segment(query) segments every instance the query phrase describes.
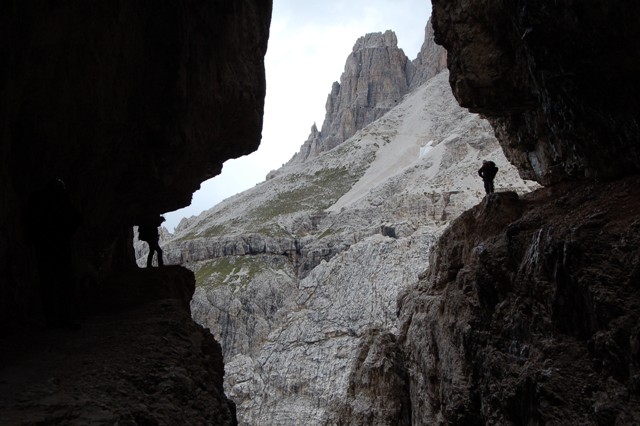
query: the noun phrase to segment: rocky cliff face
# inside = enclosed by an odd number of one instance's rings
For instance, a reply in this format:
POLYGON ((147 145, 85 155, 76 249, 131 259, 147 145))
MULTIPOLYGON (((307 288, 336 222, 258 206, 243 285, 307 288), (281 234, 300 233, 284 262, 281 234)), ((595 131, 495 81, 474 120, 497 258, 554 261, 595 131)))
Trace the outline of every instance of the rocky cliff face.
POLYGON ((636 25, 640 10, 637 5, 622 1, 596 1, 587 5, 576 1, 553 2, 535 1, 502 2, 493 0, 455 1, 435 0, 433 4, 433 23, 437 39, 449 52, 448 60, 452 88, 461 105, 489 117, 509 159, 521 170, 522 176, 547 184, 573 179, 614 178, 637 172, 640 158, 639 131, 636 113, 640 108, 640 95, 636 77, 640 69, 640 30, 636 25))
MULTIPOLYGON (((457 106, 443 72, 407 95, 399 105, 340 145, 302 164, 289 164, 265 182, 222 203, 194 219, 164 246, 169 262, 178 262, 194 270, 199 283, 191 305, 195 320, 210 330, 222 344, 226 362, 226 389, 238 406, 238 418, 242 424, 326 424, 349 416, 335 414, 344 409, 362 419, 377 418, 379 402, 366 400, 349 379, 359 368, 357 360, 369 360, 368 352, 378 354, 376 342, 397 339, 396 299, 401 290, 413 284, 427 267, 430 248, 445 225, 483 197, 483 190, 476 172, 482 159, 493 158, 500 168, 498 188, 527 192, 529 187, 503 157, 487 122, 457 106)), ((384 414, 392 424, 407 413, 408 404, 384 414)), ((389 382, 389 390, 404 386, 400 370, 397 380, 389 382)), ((380 368, 386 372, 388 364, 380 358, 380 368)))
POLYGON ((425 39, 416 59, 412 61, 413 68, 410 80, 410 89, 417 87, 447 68, 447 51, 439 45, 435 43, 432 23, 430 18, 425 28, 425 39))
POLYGON ((307 140, 290 162, 297 163, 302 162, 336 146, 351 137, 359 130, 382 116, 398 104, 409 90, 423 83, 444 69, 446 54, 444 50, 433 42, 430 22, 425 29, 426 38, 418 58, 412 63, 397 45, 397 39, 393 30, 382 33, 371 33, 357 40, 346 62, 344 71, 339 82, 334 82, 326 104, 326 114, 320 133, 314 124, 307 140))
POLYGON ((638 376, 640 307, 638 230, 637 122, 629 115, 636 110, 638 85, 630 77, 639 65, 638 7, 626 2, 501 2, 479 1, 433 1, 435 37, 447 47, 451 87, 460 103, 490 118, 504 151, 522 174, 549 186, 522 197, 510 192, 493 194, 452 222, 433 249, 428 271, 398 299, 399 331, 397 338, 374 332, 363 348, 349 381, 349 393, 359 402, 337 404, 334 415, 346 424, 366 424, 367 414, 375 413, 392 425, 410 398, 411 424, 612 424, 633 425, 640 419, 638 376), (397 398, 385 399, 369 382, 394 391, 397 398), (358 408, 369 405, 371 411, 363 413, 358 408), (611 178, 603 182, 589 178, 611 178))
MULTIPOLYGON (((201 181, 218 173, 224 160, 254 151, 259 145, 265 89, 263 60, 266 48, 271 10, 271 1, 201 2, 186 0, 128 2, 119 0, 104 3, 2 1, 0 17, 0 93, 0 198, 0 332, 1 336, 42 325, 59 326, 61 317, 68 327, 72 310, 91 315, 100 305, 99 289, 136 264, 131 244, 131 228, 147 216, 185 206, 201 181)), ((112 413, 123 405, 112 397, 119 387, 105 385, 100 392, 90 393, 103 412, 112 413)), ((229 424, 234 420, 220 387, 214 392, 199 399, 199 404, 226 407, 218 413, 222 423, 229 424)), ((150 392, 163 388, 170 394, 185 385, 192 396, 202 389, 190 382, 167 386, 160 376, 144 386, 150 392)), ((220 363, 205 360, 217 350, 211 342, 200 353, 203 369, 214 371, 220 380, 223 373, 220 363)), ((131 365, 145 371, 146 348, 137 347, 138 353, 129 352, 131 365)), ((155 416, 151 410, 137 421, 174 423, 169 417, 155 416)), ((125 309, 129 295, 124 290, 109 309, 125 309)), ((180 314, 170 309, 165 321, 181 321, 187 310, 185 306, 180 314)), ((170 339, 178 353, 191 344, 188 339, 170 339)), ((151 302, 131 288, 137 307, 151 302)), ((65 371, 42 369, 44 377, 64 376, 65 371)), ((114 380, 129 380, 127 374, 114 367, 114 380)), ((61 421, 72 422, 77 418, 70 414, 61 421)), ((114 314, 112 321, 129 321, 114 314)), ((13 343, 2 341, 3 351, 13 343)), ((162 297, 176 299, 171 291, 162 297)), ((112 417, 124 421, 133 421, 128 417, 112 417)), ((158 318, 162 318, 162 307, 157 307, 158 318)), ((115 338, 112 345, 127 343, 115 338)), ((150 327, 155 334, 163 327, 150 327)), ((13 364, 4 363, 6 373, 13 364)), ((182 365, 174 359, 167 364, 182 365)), ((185 324, 185 333, 194 332, 185 324)))
POLYGON ((420 419, 431 419, 430 424, 635 424, 640 416, 640 392, 639 357, 640 315, 638 201, 638 180, 637 176, 606 184, 562 184, 521 197, 513 193, 497 193, 459 217, 442 236, 433 252, 428 275, 399 300, 400 335, 398 342, 384 346, 398 348, 409 376, 408 385, 414 423, 420 424, 420 419))

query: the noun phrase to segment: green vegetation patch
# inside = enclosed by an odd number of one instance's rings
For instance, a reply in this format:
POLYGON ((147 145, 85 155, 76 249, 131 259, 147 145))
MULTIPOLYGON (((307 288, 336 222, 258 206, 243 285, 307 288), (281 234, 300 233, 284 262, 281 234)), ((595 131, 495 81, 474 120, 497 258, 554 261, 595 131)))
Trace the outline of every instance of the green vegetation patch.
POLYGON ((205 231, 200 234, 200 236, 205 237, 209 237, 226 235, 227 231, 226 227, 223 225, 213 225, 203 230, 205 231))
POLYGON ((209 237, 222 236, 227 234, 228 230, 226 226, 222 225, 212 225, 207 228, 202 232, 196 234, 196 231, 191 231, 183 236, 176 240, 176 242, 179 242, 191 240, 201 237, 209 237))
POLYGON ((179 238, 175 241, 178 242, 187 241, 196 238, 196 235, 194 231, 190 231, 190 232, 179 238))
POLYGON ((261 235, 270 237, 274 238, 285 237, 291 237, 291 234, 277 224, 274 223, 269 225, 261 227, 255 230, 256 233, 261 235))
POLYGON ((334 203, 352 187, 362 175, 366 169, 365 167, 355 171, 340 166, 340 168, 320 170, 307 177, 306 185, 286 192, 280 193, 273 199, 265 203, 252 212, 252 221, 263 223, 282 215, 290 214, 302 211, 323 211, 334 203))
POLYGON ((212 260, 205 263, 195 272, 196 282, 196 286, 212 288, 224 285, 240 286, 244 287, 255 278, 256 275, 267 266, 266 260, 261 256, 229 256, 212 260))
MULTIPOLYGON (((182 241, 190 240, 202 237, 213 237, 227 235, 237 229, 241 229, 245 232, 256 232, 262 235, 273 237, 290 237, 289 231, 273 221, 278 217, 302 212, 321 212, 332 205, 341 197, 350 190, 366 171, 369 165, 375 158, 375 152, 366 153, 364 161, 360 160, 360 164, 319 170, 312 174, 298 173, 282 176, 282 180, 291 186, 300 185, 296 188, 285 192, 281 192, 271 199, 254 209, 250 209, 243 215, 223 224, 215 224, 208 227, 196 235, 193 231, 177 240, 182 241)), ((218 270, 222 265, 208 265, 201 266, 201 271, 197 272, 198 284, 203 286, 205 282, 213 281, 206 278, 223 274, 218 270)), ((362 149, 358 145, 346 144, 337 148, 338 157, 345 157, 349 151, 362 149)))

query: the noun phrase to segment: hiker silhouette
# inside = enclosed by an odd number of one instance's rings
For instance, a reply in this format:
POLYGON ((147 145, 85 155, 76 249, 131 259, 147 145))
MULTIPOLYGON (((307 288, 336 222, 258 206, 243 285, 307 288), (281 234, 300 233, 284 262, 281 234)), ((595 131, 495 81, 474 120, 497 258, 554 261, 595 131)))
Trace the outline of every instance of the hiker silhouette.
POLYGON ((154 253, 157 253, 157 258, 158 266, 163 266, 162 250, 159 245, 159 239, 158 228, 166 219, 162 216, 156 216, 158 217, 148 218, 139 225, 138 230, 138 236, 139 240, 147 242, 149 247, 149 253, 147 259, 147 266, 148 268, 152 267, 154 253))
POLYGON ((72 259, 72 238, 81 222, 81 215, 72 202, 64 182, 60 179, 53 179, 42 188, 32 193, 28 201, 28 208, 26 218, 26 230, 28 239, 34 249, 43 311, 48 326, 54 328, 79 328, 75 321, 77 316, 75 299, 76 295, 76 282, 72 259))
POLYGON ((494 179, 498 171, 498 169, 493 161, 483 160, 483 165, 478 171, 479 176, 483 179, 484 184, 484 188, 487 194, 494 193, 494 179))

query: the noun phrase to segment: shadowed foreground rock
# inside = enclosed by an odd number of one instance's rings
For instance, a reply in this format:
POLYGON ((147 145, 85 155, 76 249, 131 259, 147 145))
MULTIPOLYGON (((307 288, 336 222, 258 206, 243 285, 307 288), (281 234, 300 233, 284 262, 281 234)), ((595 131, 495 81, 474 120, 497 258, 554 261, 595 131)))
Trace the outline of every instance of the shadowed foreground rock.
POLYGON ((1 424, 232 424, 236 419, 222 391, 223 367, 219 347, 212 337, 191 321, 187 304, 193 292, 193 274, 164 268, 153 271, 136 272, 131 229, 145 218, 186 206, 201 182, 218 174, 224 161, 250 153, 259 147, 265 94, 264 56, 266 52, 272 3, 268 0, 206 1, 193 0, 88 2, 67 0, 57 2, 0 0, 0 261, 0 338, 2 405, 1 424), (63 186, 71 206, 64 211, 78 211, 71 236, 62 225, 65 214, 58 214, 46 194, 52 182, 63 186), (75 333, 37 331, 45 325, 69 324, 72 310, 85 314, 81 330, 75 333))
POLYGON ((49 272, 38 270, 27 236, 31 230, 29 200, 51 181, 63 180, 70 199, 81 219, 76 233, 70 237, 71 257, 79 287, 87 293, 108 272, 135 265, 129 229, 147 217, 186 206, 201 182, 220 173, 223 161, 250 153, 259 147, 265 91, 264 63, 271 11, 271 1, 254 0, 201 2, 192 0, 92 2, 61 1, 54 6, 42 1, 25 2, 2 0, 0 18, 1 36, 0 103, 0 237, 0 331, 40 321, 39 287, 49 272))
MULTIPOLYGON (((122 288, 151 292, 150 302, 136 303, 130 300, 118 313, 105 313, 86 319, 79 330, 58 330, 17 335, 0 340, 4 349, 0 372, 0 416, 3 425, 48 424, 154 424, 235 425, 235 405, 224 397, 222 355, 220 347, 211 334, 191 320, 188 304, 194 288, 194 278, 191 272, 180 267, 167 267, 160 269, 150 269, 119 275, 117 284, 122 288), (165 290, 169 288, 181 296, 168 297, 165 290), (162 289, 154 292, 152 285, 158 285, 162 289)), ((102 304, 112 308, 122 300, 120 291, 102 295, 102 304)))
POLYGON ((405 358, 405 369, 409 371, 413 420, 432 419, 434 424, 564 424, 568 425, 605 424, 632 425, 640 417, 640 179, 633 177, 606 184, 563 184, 537 191, 519 199, 515 193, 496 193, 459 217, 443 235, 433 252, 430 269, 423 280, 399 300, 400 327, 399 348, 405 358))

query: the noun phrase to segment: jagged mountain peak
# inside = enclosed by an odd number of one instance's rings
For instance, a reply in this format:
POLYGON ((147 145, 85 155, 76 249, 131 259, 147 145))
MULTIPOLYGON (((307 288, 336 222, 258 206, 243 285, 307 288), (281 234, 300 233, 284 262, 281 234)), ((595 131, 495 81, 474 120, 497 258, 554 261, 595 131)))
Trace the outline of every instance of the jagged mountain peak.
POLYGON ((383 33, 381 32, 369 33, 359 38, 354 45, 353 52, 356 52, 363 49, 384 47, 397 48, 398 44, 397 37, 394 31, 388 30, 383 33))
POLYGON ((358 39, 346 61, 344 71, 339 82, 334 82, 326 101, 326 114, 320 132, 313 131, 289 163, 302 163, 342 143, 364 127, 381 117, 397 105, 408 92, 428 80, 446 67, 446 53, 441 47, 435 44, 430 22, 425 29, 425 40, 418 58, 411 62, 399 47, 396 35, 391 29, 384 32, 370 33, 358 39))
POLYGON ((312 133, 296 155, 292 158, 291 163, 304 162, 322 152, 330 149, 342 143, 362 128, 383 115, 399 102, 408 89, 409 61, 403 51, 397 47, 397 39, 394 32, 388 31, 384 33, 372 33, 358 39, 346 61, 344 71, 339 82, 334 82, 326 102, 326 115, 319 134, 312 133))
POLYGON ((436 43, 434 37, 434 32, 430 18, 425 27, 425 38, 420 51, 417 56, 412 62, 412 69, 413 73, 411 77, 410 89, 417 87, 447 68, 447 54, 446 50, 436 43))

